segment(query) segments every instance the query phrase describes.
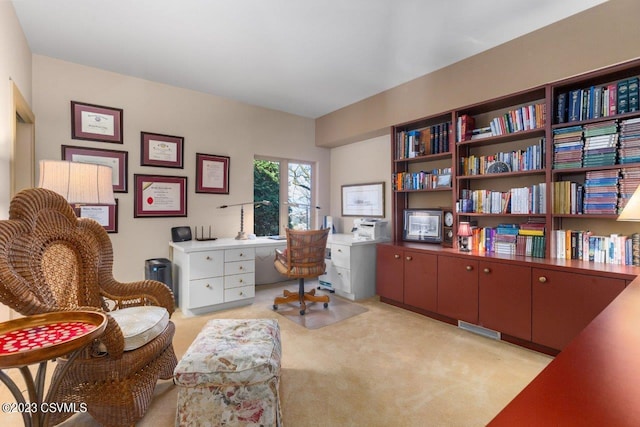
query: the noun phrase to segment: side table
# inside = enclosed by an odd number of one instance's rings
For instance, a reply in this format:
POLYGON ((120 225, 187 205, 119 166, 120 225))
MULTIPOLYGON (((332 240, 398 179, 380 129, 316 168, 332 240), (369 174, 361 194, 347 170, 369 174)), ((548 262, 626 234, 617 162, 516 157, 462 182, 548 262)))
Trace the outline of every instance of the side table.
POLYGON ((14 408, 9 404, 8 408, 14 412, 21 412, 25 426, 46 426, 49 415, 50 399, 54 396, 67 369, 84 348, 104 332, 107 322, 106 314, 95 311, 65 311, 29 316, 0 323, 0 369, 17 368, 21 373, 26 384, 29 402, 25 398, 16 384, 4 371, 0 371, 0 379, 9 389, 16 400, 14 408), (44 389, 46 372, 48 361, 66 355, 68 360, 63 371, 50 385, 45 398, 44 389), (39 364, 34 381, 29 367, 33 364, 39 364))

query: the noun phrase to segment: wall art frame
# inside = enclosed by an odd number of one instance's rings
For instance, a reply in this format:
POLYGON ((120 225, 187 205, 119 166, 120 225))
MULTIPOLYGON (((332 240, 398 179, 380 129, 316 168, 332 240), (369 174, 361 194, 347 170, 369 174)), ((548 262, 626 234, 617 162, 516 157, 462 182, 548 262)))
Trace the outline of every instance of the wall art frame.
POLYGON ((71 101, 71 135, 72 139, 86 140, 113 143, 123 144, 123 109, 85 103, 75 101, 71 101))
POLYGON ((147 217, 187 217, 187 176, 175 176, 140 174, 134 174, 134 218, 147 217))
POLYGON ((103 226, 108 233, 118 233, 118 200, 116 197, 115 201, 115 205, 91 204, 83 205, 73 208, 78 218, 90 218, 95 220, 103 226))
POLYGON ((229 175, 230 157, 210 154, 196 153, 196 184, 195 193, 229 194, 229 175))
POLYGON ((378 182, 374 183, 358 184, 346 185, 342 185, 341 190, 341 216, 347 216, 377 218, 383 218, 385 215, 385 193, 384 182, 378 182))
POLYGON ((100 149, 76 146, 61 145, 61 160, 84 163, 90 163, 108 166, 112 168, 113 189, 114 193, 128 193, 128 152, 118 150, 100 149))
POLYGON ((184 156, 184 137, 147 132, 141 131, 141 160, 140 162, 141 166, 153 166, 171 168, 184 168, 183 160, 184 156))

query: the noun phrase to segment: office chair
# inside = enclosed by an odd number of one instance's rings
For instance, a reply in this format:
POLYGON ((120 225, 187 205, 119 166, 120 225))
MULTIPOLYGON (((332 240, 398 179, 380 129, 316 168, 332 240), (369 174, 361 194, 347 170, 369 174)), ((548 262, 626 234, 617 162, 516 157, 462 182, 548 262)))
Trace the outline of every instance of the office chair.
POLYGON ((304 284, 304 278, 315 278, 325 273, 325 252, 329 228, 321 230, 298 230, 286 229, 287 247, 284 251, 277 249, 274 264, 277 271, 291 279, 299 278, 299 287, 297 293, 285 290, 283 296, 276 297, 272 309, 277 310, 279 304, 299 301, 300 307, 300 314, 304 315, 307 307, 306 302, 324 302, 324 308, 328 308, 329 296, 323 295, 315 295, 315 288, 305 293, 304 284))

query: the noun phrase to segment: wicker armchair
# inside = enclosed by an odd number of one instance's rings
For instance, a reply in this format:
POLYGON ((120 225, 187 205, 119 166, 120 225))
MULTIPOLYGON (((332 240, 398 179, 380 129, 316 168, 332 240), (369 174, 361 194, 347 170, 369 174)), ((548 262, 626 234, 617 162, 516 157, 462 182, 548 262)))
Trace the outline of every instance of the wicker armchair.
MULTIPOLYGON (((149 305, 164 307, 170 315, 174 310, 174 299, 171 291, 164 283, 147 280, 130 283, 120 283, 112 277, 113 252, 110 239, 104 229, 94 220, 77 218, 73 210, 62 196, 43 188, 32 188, 19 192, 10 203, 9 220, 0 221, 0 301, 22 314, 26 315, 83 308, 109 312, 127 307, 149 305)), ((172 343, 175 328, 171 320, 160 334, 142 347, 125 352, 123 333, 113 318, 109 316, 108 327, 98 341, 81 356, 74 360, 64 376, 53 401, 86 403, 89 414, 103 425, 133 425, 142 418, 148 406, 159 378, 170 379, 177 362, 172 343)), ((55 413, 49 418, 52 425, 71 417, 72 413, 55 413)), ((57 361, 53 377, 57 379, 67 359, 62 358, 57 361)))
POLYGON ((317 277, 324 274, 326 266, 325 261, 325 252, 329 232, 329 228, 320 230, 307 230, 303 231, 286 229, 287 247, 284 252, 277 249, 274 264, 277 271, 289 278, 299 278, 299 287, 297 293, 285 290, 282 297, 276 297, 272 309, 277 310, 279 304, 299 301, 301 315, 305 314, 307 301, 324 303, 326 309, 330 300, 328 295, 315 295, 315 289, 305 292, 304 285, 304 279, 317 277))

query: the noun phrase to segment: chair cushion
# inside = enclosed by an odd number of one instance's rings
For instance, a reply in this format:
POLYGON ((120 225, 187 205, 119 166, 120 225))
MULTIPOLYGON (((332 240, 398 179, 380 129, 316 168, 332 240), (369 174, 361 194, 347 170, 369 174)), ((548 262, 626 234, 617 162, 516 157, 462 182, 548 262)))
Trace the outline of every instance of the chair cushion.
POLYGON ((150 306, 137 306, 116 310, 109 313, 118 324, 124 336, 124 351, 129 351, 141 347, 151 341, 163 332, 167 326, 169 321, 169 313, 164 307, 150 306))

